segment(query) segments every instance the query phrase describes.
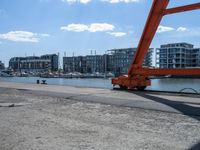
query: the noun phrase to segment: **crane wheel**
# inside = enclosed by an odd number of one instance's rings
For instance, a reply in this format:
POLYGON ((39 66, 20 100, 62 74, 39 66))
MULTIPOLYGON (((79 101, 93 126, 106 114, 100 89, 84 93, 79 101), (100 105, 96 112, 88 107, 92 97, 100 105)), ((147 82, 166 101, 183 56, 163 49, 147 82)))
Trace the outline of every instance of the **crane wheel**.
POLYGON ((147 86, 139 86, 135 88, 140 91, 144 91, 146 87, 147 86))
POLYGON ((125 90, 127 89, 127 86, 119 85, 120 87, 120 89, 125 90))

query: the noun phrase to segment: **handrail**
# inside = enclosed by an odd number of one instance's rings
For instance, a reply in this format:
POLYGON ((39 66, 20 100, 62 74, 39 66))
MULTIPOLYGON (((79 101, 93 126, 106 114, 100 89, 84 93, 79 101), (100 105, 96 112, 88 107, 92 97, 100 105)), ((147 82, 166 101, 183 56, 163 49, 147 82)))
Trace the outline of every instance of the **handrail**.
POLYGON ((184 88, 179 91, 180 93, 184 91, 185 90, 189 89, 195 92, 196 94, 200 94, 198 91, 192 88, 184 88))

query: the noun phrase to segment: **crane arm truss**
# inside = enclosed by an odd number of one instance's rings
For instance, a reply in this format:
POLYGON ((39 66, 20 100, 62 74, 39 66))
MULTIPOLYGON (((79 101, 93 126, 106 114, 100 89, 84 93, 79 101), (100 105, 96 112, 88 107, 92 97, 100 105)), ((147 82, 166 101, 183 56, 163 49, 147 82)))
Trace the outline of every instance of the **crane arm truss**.
MULTIPOLYGON (((189 5, 172 8, 167 9, 167 8, 169 1, 170 0, 154 0, 151 10, 146 23, 143 33, 138 46, 136 54, 130 66, 128 74, 131 75, 134 73, 135 68, 141 67, 143 65, 144 59, 147 53, 154 36, 162 19, 163 16, 166 15, 177 13, 194 10, 196 9, 200 9, 200 3, 193 4, 189 5)), ((170 74, 170 73, 171 72, 167 73, 170 74)), ((196 68, 195 70, 197 70, 196 68)), ((169 71, 171 71, 170 69, 169 71)))
POLYGON ((167 7, 169 3, 170 0, 154 0, 151 9, 146 23, 135 55, 133 61, 132 61, 128 72, 128 76, 121 76, 113 79, 112 82, 113 85, 118 85, 124 87, 132 88, 145 87, 150 85, 151 83, 148 77, 150 76, 165 75, 183 75, 200 76, 200 68, 190 68, 168 69, 152 68, 148 68, 142 67, 144 60, 149 48, 154 36, 163 17, 163 16, 171 14, 200 9, 200 3, 197 3, 168 9, 167 7))
POLYGON ((173 8, 167 9, 164 11, 163 15, 167 15, 177 13, 188 11, 199 9, 200 9, 200 3, 194 3, 196 4, 192 4, 184 6, 177 7, 173 8))
POLYGON ((134 72, 135 65, 139 66, 138 67, 143 65, 144 60, 145 56, 146 55, 151 43, 154 36, 156 32, 162 18, 164 11, 167 7, 169 2, 169 0, 154 0, 153 4, 148 17, 144 30, 139 43, 135 56, 133 60, 130 68, 129 69, 129 75, 133 72, 134 72))

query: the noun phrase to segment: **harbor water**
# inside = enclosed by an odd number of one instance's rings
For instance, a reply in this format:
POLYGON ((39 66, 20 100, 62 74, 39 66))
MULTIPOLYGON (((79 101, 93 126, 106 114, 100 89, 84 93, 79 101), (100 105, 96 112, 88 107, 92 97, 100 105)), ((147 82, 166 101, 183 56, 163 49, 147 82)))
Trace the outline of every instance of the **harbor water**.
MULTIPOLYGON (((3 81, 15 82, 26 83, 36 83, 37 80, 46 80, 47 84, 58 85, 63 85, 81 87, 101 88, 113 89, 112 88, 111 79, 78 79, 72 78, 74 79, 56 78, 49 78, 31 77, 0 77, 0 80, 3 81)), ((182 90, 185 92, 196 92, 200 93, 200 79, 191 79, 173 78, 167 78, 163 79, 153 79, 152 81, 152 85, 147 88, 149 90, 165 91, 169 91, 178 92, 182 90)))

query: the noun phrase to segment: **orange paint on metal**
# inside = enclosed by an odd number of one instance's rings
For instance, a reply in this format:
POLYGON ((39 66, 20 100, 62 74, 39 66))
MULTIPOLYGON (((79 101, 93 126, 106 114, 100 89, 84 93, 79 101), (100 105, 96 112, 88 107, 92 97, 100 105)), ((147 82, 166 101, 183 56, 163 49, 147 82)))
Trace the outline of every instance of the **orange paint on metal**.
POLYGON ((184 6, 178 7, 167 9, 164 11, 164 15, 167 15, 177 13, 188 11, 199 9, 200 9, 200 3, 195 3, 197 4, 193 4, 184 6))
POLYGON ((120 76, 111 80, 113 85, 118 85, 121 87, 134 88, 143 89, 147 86, 151 85, 150 79, 148 78, 149 76, 170 75, 185 75, 200 76, 200 68, 188 68, 172 69, 168 69, 148 68, 142 67, 144 60, 154 36, 163 17, 165 15, 181 12, 193 10, 198 9, 200 9, 200 3, 199 3, 183 6, 167 9, 168 3, 169 5, 169 0, 154 0, 147 21, 142 35, 135 55, 128 72, 128 76, 120 76))
POLYGON ((153 4, 151 9, 142 35, 134 58, 131 66, 128 73, 130 76, 133 71, 133 69, 132 65, 133 65, 137 64, 139 67, 142 66, 143 62, 151 43, 154 36, 156 32, 161 20, 163 16, 163 13, 167 6, 169 2, 169 0, 154 0, 153 4))

